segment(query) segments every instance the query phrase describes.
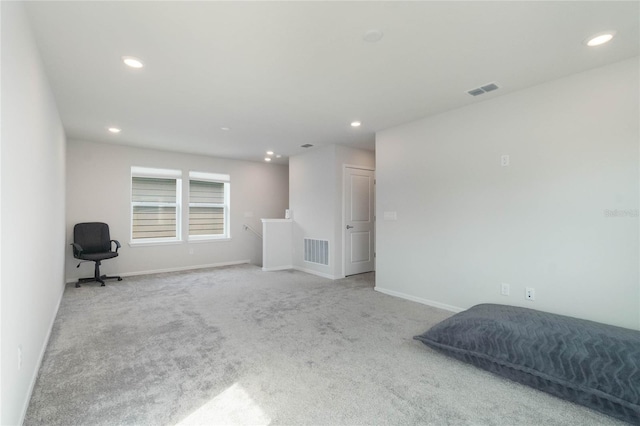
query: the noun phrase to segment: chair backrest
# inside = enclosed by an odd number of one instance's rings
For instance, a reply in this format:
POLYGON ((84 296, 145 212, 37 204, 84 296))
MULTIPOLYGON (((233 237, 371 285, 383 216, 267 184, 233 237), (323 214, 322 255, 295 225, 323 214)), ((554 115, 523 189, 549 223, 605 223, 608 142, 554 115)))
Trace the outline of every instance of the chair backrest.
POLYGON ((90 222, 88 223, 79 223, 74 226, 74 242, 78 244, 83 248, 83 252, 88 254, 92 253, 107 252, 111 250, 111 248, 109 228, 107 224, 98 222, 90 222))

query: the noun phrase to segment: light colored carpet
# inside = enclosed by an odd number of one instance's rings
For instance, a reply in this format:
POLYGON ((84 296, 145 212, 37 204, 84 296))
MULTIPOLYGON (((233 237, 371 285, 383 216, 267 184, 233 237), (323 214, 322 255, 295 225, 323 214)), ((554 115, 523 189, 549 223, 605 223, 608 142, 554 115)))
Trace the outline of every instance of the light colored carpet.
POLYGON ((498 377, 442 355, 411 338, 452 313, 374 292, 374 274, 366 274, 333 281, 294 271, 262 272, 257 266, 245 265, 231 267, 124 278, 123 282, 108 281, 106 288, 90 283, 76 290, 71 283, 66 289, 26 416, 26 425, 201 424, 323 424, 390 424, 565 425, 620 424, 606 416, 498 377))

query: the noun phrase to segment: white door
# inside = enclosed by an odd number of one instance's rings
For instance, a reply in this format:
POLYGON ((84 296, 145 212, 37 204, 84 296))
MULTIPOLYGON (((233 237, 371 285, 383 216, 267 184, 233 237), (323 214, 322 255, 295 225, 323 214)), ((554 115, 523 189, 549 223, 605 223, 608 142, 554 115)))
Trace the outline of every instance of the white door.
POLYGON ((345 276, 374 271, 374 171, 345 167, 345 230, 345 276))

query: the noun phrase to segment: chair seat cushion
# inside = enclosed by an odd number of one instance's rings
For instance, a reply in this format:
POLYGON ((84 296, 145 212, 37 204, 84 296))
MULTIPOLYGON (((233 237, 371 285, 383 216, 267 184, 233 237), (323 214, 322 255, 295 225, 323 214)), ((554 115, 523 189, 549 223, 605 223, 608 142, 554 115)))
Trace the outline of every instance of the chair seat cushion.
POLYGON ((78 258, 82 260, 96 261, 108 259, 113 258, 118 256, 118 252, 103 252, 101 253, 82 253, 78 258))
POLYGON ((640 331, 632 330, 575 318, 506 305, 481 304, 448 318, 415 339, 446 354, 497 374, 571 401, 581 404, 633 424, 640 424, 640 331))

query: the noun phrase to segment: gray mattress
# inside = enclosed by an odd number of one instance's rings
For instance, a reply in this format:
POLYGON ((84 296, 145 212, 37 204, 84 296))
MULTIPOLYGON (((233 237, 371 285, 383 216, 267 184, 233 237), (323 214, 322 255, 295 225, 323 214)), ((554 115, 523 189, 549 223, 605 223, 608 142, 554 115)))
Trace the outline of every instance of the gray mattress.
POLYGON ((423 334, 414 338, 427 345, 454 357, 500 375, 554 395, 594 409, 633 424, 640 424, 640 332, 632 330, 524 308, 491 304, 481 304, 455 315, 436 325, 423 334))

